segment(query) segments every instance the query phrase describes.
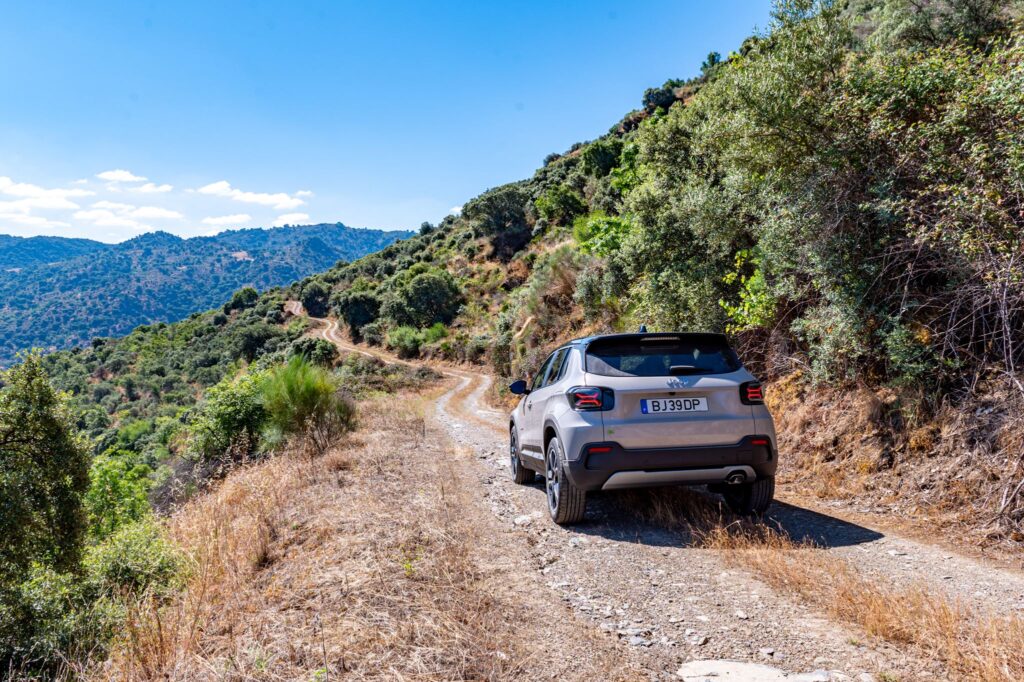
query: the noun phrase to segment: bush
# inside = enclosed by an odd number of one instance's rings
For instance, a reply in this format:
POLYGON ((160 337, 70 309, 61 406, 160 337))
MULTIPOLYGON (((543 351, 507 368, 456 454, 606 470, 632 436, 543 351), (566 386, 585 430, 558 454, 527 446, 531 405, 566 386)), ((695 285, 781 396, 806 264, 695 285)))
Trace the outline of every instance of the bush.
POLYGON ((224 304, 223 309, 223 313, 229 313, 235 310, 244 310, 253 307, 257 302, 259 298, 258 292, 253 287, 246 287, 234 293, 230 301, 224 304))
POLYGON ((328 302, 330 291, 323 283, 317 280, 313 280, 305 285, 302 289, 300 297, 303 306, 309 315, 316 317, 323 317, 327 315, 328 309, 328 302))
POLYGON ((128 451, 109 451, 94 458, 90 471, 90 486, 84 497, 85 508, 88 515, 90 536, 101 541, 126 524, 138 521, 150 512, 148 493, 151 487, 152 469, 144 463, 136 453, 128 451))
POLYGON ((181 577, 185 567, 184 557, 168 540, 159 524, 152 518, 147 516, 120 529, 104 542, 90 549, 85 563, 89 577, 105 593, 139 593, 144 591, 161 592, 175 585, 181 577))
POLYGON ((262 383, 266 374, 259 372, 251 372, 234 379, 229 378, 208 389, 202 402, 189 425, 189 452, 201 460, 238 459, 248 456, 255 452, 259 443, 259 436, 267 417, 263 402, 262 383))
POLYGON ((268 429, 267 442, 278 442, 286 437, 302 437, 312 454, 321 454, 329 448, 339 436, 355 428, 356 420, 356 409, 354 404, 342 390, 336 381, 327 371, 310 363, 301 357, 294 357, 287 364, 273 369, 263 383, 263 402, 266 410, 268 429))
POLYGON ((363 326, 359 328, 359 336, 368 344, 374 346, 382 346, 386 341, 386 324, 379 320, 363 326))
POLYGON ((585 212, 587 207, 582 197, 574 191, 563 185, 557 185, 546 192, 535 201, 535 206, 540 217, 544 219, 550 225, 563 225, 571 223, 577 216, 585 212))
POLYGON ((414 275, 407 284, 399 286, 382 306, 382 314, 400 325, 412 326, 418 328, 430 326, 438 322, 449 325, 457 314, 462 301, 461 291, 453 276, 446 271, 433 269, 414 275))
POLYGON ((301 356, 315 364, 326 367, 331 367, 336 360, 339 354, 337 347, 332 343, 322 338, 304 337, 292 343, 291 354, 301 356))
POLYGON ((376 295, 369 291, 347 290, 336 296, 334 300, 334 309, 349 328, 353 338, 357 342, 361 339, 362 329, 376 320, 380 313, 381 301, 376 295))
POLYGON ((596 211, 584 216, 578 217, 573 224, 573 235, 582 250, 600 257, 606 258, 618 252, 623 240, 630 230, 630 226, 626 219, 607 215, 601 211, 596 211))
POLYGON ((419 356, 420 347, 424 341, 423 334, 418 330, 409 326, 400 326, 389 331, 387 335, 387 347, 396 351, 400 358, 410 358, 419 356))
POLYGON ((115 601, 98 595, 92 582, 73 572, 57 572, 50 568, 34 565, 24 582, 12 589, 0 588, 0 670, 20 669, 27 673, 24 679, 62 679, 58 671, 68 662, 101 659, 109 642, 113 639, 116 627, 123 622, 123 611, 115 601))

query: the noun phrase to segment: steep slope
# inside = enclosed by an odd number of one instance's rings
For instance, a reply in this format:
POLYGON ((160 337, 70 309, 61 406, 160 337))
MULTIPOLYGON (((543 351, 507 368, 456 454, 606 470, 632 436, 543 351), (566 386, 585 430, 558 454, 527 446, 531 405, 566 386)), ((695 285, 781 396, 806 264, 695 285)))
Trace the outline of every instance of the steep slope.
POLYGON ((193 312, 219 304, 244 285, 260 289, 285 284, 344 260, 351 260, 379 249, 410 233, 355 229, 340 224, 226 232, 212 237, 182 239, 166 233, 152 233, 75 258, 26 265, 16 272, 0 272, 0 364, 10 361, 18 350, 33 347, 52 349, 82 344, 95 337, 123 335, 139 324, 178 320, 193 312))

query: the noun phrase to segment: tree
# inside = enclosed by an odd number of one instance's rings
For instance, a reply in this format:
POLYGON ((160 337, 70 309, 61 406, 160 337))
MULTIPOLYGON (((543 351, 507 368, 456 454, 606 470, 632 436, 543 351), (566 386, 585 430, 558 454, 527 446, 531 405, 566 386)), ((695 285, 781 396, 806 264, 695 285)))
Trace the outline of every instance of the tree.
POLYGON ((431 326, 438 321, 448 325, 457 314, 462 301, 461 292, 456 281, 446 270, 431 270, 416 275, 405 285, 401 287, 387 300, 382 308, 382 314, 401 325, 408 325, 419 328, 431 326))
POLYGON ((489 237, 497 257, 504 259, 510 258, 528 243, 531 237, 531 231, 526 219, 526 207, 530 199, 530 194, 524 183, 512 183, 488 191, 465 204, 462 211, 462 217, 472 222, 480 235, 489 237))
POLYGON ((361 328, 375 321, 379 317, 381 306, 381 301, 376 295, 369 291, 359 291, 349 289, 336 296, 334 302, 334 307, 337 313, 348 326, 353 339, 357 342, 361 340, 362 335, 361 328))
POLYGON ((334 344, 324 339, 309 337, 303 337, 293 343, 291 349, 292 354, 300 356, 317 365, 328 367, 332 366, 338 355, 338 349, 334 344))
POLYGON ((328 311, 328 300, 330 292, 328 288, 321 282, 317 280, 313 280, 304 286, 301 293, 300 299, 305 309, 311 316, 318 317, 324 317, 328 311))
POLYGON ((23 576, 31 563, 40 563, 63 571, 77 566, 85 525, 82 497, 88 485, 88 460, 84 444, 80 441, 64 399, 52 388, 38 355, 24 356, 23 362, 2 375, 4 387, 0 393, 0 527, 4 532, 0 534, 0 584, 23 576))
POLYGON ((598 140, 587 146, 581 154, 583 172, 593 177, 603 177, 609 174, 618 164, 623 145, 622 141, 617 136, 598 140))
POLYGON ((253 287, 246 287, 235 292, 230 301, 223 306, 224 313, 229 313, 234 310, 243 310, 251 307, 255 305, 259 298, 258 292, 253 287))
POLYGON ((535 201, 535 205, 540 216, 551 225, 562 225, 570 223, 578 216, 586 212, 586 205, 582 197, 574 191, 563 185, 557 185, 551 188, 535 201))

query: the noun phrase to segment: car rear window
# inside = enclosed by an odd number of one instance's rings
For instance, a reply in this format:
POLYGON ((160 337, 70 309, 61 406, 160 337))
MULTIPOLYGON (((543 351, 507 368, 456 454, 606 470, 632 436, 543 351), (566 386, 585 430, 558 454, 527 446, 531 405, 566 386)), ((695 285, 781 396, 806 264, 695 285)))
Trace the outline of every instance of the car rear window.
POLYGON ((642 377, 719 374, 733 372, 741 367, 738 358, 722 337, 715 335, 698 335, 636 337, 597 339, 588 346, 586 358, 586 371, 605 376, 624 376, 642 377))

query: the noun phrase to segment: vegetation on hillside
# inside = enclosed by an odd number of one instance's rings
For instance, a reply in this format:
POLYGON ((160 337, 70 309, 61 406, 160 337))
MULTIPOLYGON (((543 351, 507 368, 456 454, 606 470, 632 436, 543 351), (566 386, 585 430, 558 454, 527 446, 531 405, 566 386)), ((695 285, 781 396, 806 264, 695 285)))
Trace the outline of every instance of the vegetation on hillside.
POLYGON ((19 271, 36 265, 64 261, 89 254, 103 251, 111 247, 107 244, 87 239, 41 236, 25 238, 0 234, 0 272, 19 271))
MULTIPOLYGON (((816 479, 839 489, 835 473, 853 468, 896 497, 918 494, 972 512, 989 537, 1020 541, 1024 517, 1020 458, 1024 313, 1024 33, 1019 2, 866 0, 841 4, 782 0, 769 28, 724 57, 712 53, 692 80, 667 80, 601 138, 549 156, 532 178, 486 191, 437 225, 423 224, 418 235, 275 291, 218 289, 224 307, 174 323, 143 326, 121 339, 97 339, 89 347, 26 360, 4 378, 0 436, 19 422, 17 406, 32 398, 46 404, 46 426, 90 467, 91 483, 63 482, 76 525, 60 546, 33 545, 31 563, 1 565, 5 609, 41 608, 1 642, 6 660, 43 666, 66 645, 104 640, 76 629, 108 622, 99 617, 61 619, 54 599, 79 605, 74 614, 117 611, 124 589, 160 589, 181 574, 144 498, 161 507, 192 494, 204 481, 301 432, 313 453, 354 423, 348 393, 398 385, 403 379, 359 358, 339 359, 284 312, 285 299, 300 300, 312 315, 336 315, 355 340, 388 347, 401 355, 487 363, 501 376, 522 376, 556 343, 591 332, 636 328, 717 330, 732 334, 748 362, 768 381, 774 406, 797 406, 780 425, 797 462, 811 457, 816 479), (912 489, 892 470, 941 472, 912 489), (38 387, 45 368, 61 396, 38 387), (825 401, 835 409, 809 414, 816 401, 825 401), (942 439, 942 425, 957 425, 942 439)), ((13 495, 39 464, 20 455, 2 495, 13 495)), ((26 316, 37 327, 50 318, 26 316)), ((24 506, 26 519, 42 507, 24 506)))
POLYGON ((175 321, 224 301, 239 287, 250 286, 260 290, 289 283, 335 264, 371 253, 410 233, 355 229, 340 224, 229 231, 210 237, 184 239, 165 233, 150 233, 113 246, 80 240, 21 240, 5 248, 9 236, 0 238, 0 366, 11 362, 18 351, 34 347, 53 350, 87 343, 96 337, 121 336, 141 324, 175 321), (9 260, 19 265, 1 266, 9 260))

